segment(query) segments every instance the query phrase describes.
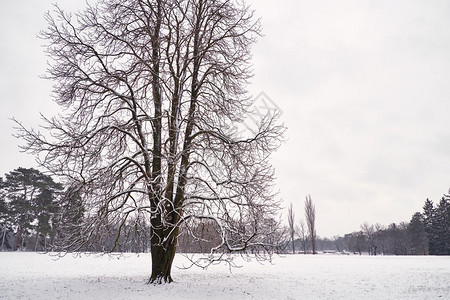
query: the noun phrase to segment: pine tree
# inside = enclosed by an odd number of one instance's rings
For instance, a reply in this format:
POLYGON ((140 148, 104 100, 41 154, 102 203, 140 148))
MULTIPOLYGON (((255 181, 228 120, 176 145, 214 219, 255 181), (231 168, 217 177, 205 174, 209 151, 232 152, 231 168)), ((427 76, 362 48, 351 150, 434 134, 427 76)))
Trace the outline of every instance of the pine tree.
POLYGON ((13 250, 22 249, 26 246, 25 240, 34 231, 36 235, 36 243, 33 248, 37 250, 40 235, 47 236, 51 230, 51 215, 55 213, 56 207, 54 201, 54 195, 62 188, 60 184, 55 183, 51 177, 46 175, 35 169, 19 168, 6 174, 6 180, 3 185, 7 204, 9 205, 8 217, 13 226, 15 233, 15 241, 13 246, 13 250))
POLYGON ((446 239, 447 251, 447 255, 450 255, 450 191, 449 189, 449 194, 445 194, 444 197, 446 199, 446 203, 447 203, 445 212, 446 224, 447 231, 446 232, 446 239))
POLYGON ((433 226, 435 231, 436 237, 436 254, 441 255, 450 255, 450 248, 448 243, 449 239, 449 223, 448 219, 449 209, 449 199, 445 197, 442 197, 435 211, 433 226))
POLYGON ((0 177, 0 223, 1 225, 4 219, 7 214, 7 205, 5 200, 5 196, 4 187, 5 185, 3 181, 3 178, 0 177))
POLYGON ((428 243, 427 236, 423 222, 423 217, 421 213, 417 212, 413 216, 408 226, 408 234, 409 238, 410 250, 411 254, 416 255, 424 255, 428 253, 428 243))
POLYGON ((434 204, 432 200, 428 199, 427 199, 423 207, 423 220, 428 241, 429 254, 432 255, 436 255, 438 251, 437 248, 437 240, 438 238, 436 233, 435 212, 434 204))
MULTIPOLYGON (((54 225, 52 221, 53 217, 58 211, 59 207, 57 206, 56 199, 56 191, 50 190, 52 189, 44 188, 41 192, 36 198, 34 205, 34 216, 37 220, 37 224, 35 225, 36 235, 36 239, 34 249, 36 252, 41 242, 41 237, 43 238, 44 250, 47 251, 47 236, 54 236, 53 229, 54 225)), ((57 186, 57 190, 59 191, 61 187, 57 186)))
POLYGON ((5 185, 2 178, 0 176, 0 234, 0 247, 1 251, 3 251, 5 246, 6 236, 9 230, 8 206, 5 200, 5 193, 4 189, 5 185))

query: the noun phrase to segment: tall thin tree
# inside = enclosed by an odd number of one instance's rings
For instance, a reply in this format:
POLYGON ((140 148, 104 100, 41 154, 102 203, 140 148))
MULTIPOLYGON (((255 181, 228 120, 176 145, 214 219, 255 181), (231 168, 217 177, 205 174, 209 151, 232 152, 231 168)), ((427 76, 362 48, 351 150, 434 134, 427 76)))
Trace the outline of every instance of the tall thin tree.
POLYGON ((313 203, 310 195, 308 195, 307 197, 306 195, 305 206, 305 215, 307 227, 308 227, 309 237, 311 241, 312 252, 313 254, 317 254, 316 249, 316 226, 315 228, 316 222, 316 211, 315 206, 313 203))
POLYGON ((292 253, 295 254, 295 213, 293 209, 293 205, 291 202, 288 208, 288 220, 289 232, 291 241, 292 249, 292 253))

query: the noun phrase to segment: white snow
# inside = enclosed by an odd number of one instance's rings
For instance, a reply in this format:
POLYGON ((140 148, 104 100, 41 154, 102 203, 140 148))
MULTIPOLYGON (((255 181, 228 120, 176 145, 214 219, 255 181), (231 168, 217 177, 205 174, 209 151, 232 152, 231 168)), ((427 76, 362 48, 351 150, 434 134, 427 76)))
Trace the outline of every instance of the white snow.
MULTIPOLYGON (((290 255, 274 257, 273 263, 245 262, 240 258, 236 259, 243 268, 233 269, 231 274, 227 265, 216 265, 204 270, 195 267, 185 270, 174 267, 172 274, 175 282, 171 284, 161 285, 149 285, 145 283, 150 274, 150 255, 127 254, 121 257, 99 256, 95 255, 76 257, 68 255, 58 260, 46 254, 0 252, 0 299, 202 299, 390 299, 450 299, 450 257, 414 256, 382 256, 372 257, 366 256, 316 255, 290 255)), ((173 264, 180 267, 188 263, 186 258, 178 254, 173 264)))

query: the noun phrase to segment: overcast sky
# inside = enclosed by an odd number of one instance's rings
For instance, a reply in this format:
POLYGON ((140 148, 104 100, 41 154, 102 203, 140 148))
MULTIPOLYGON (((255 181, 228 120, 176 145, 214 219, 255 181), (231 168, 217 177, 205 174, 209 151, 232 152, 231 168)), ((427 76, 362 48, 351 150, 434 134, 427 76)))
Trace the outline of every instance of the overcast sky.
MULTIPOLYGON (((249 2, 263 21, 264 35, 253 49, 255 74, 250 90, 256 96, 262 91, 283 111, 282 119, 288 128, 286 135, 287 141, 274 156, 273 162, 277 172, 277 185, 286 204, 293 202, 298 220, 303 218, 304 197, 310 193, 316 205, 318 235, 328 237, 357 230, 363 222, 387 224, 394 222, 409 221, 413 213, 420 210, 427 196, 436 201, 450 188, 450 1, 437 1, 389 0, 383 1, 253 0, 249 2)), ((42 16, 51 6, 51 0, 0 0, 0 176, 18 167, 34 167, 33 157, 19 153, 17 140, 11 136, 13 123, 7 118, 16 117, 29 126, 39 125, 39 112, 50 114, 58 111, 49 96, 51 83, 38 78, 45 70, 46 62, 37 33, 46 26, 42 16)), ((84 1, 63 0, 58 2, 61 7, 71 10, 83 7, 84 1)))

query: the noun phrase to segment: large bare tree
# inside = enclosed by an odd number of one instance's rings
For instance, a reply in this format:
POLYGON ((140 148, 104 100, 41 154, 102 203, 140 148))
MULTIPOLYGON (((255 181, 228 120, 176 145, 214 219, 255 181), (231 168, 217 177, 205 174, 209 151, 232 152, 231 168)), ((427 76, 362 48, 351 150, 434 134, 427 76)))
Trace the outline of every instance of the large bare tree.
POLYGON ((316 226, 315 228, 316 214, 315 206, 313 203, 310 195, 309 194, 306 198, 305 203, 305 215, 309 236, 309 237, 311 241, 312 253, 316 255, 316 226))
POLYGON ((41 165, 67 181, 74 192, 81 197, 84 211, 83 222, 72 234, 63 235, 61 250, 88 251, 93 243, 99 244, 115 235, 117 241, 107 251, 119 250, 129 235, 151 236, 152 272, 149 282, 172 282, 171 269, 180 230, 206 222, 219 233, 220 240, 211 248, 211 254, 246 250, 267 251, 270 247, 270 235, 276 233, 272 222, 279 206, 272 191, 273 169, 269 163, 269 155, 279 146, 284 128, 277 123, 278 113, 270 112, 261 119, 257 127, 244 133, 238 132, 239 124, 250 111, 252 102, 245 88, 251 75, 250 48, 260 33, 260 24, 244 1, 214 0, 102 0, 79 13, 69 14, 58 7, 46 17, 49 25, 41 36, 48 42, 47 52, 51 60, 47 77, 55 82, 53 97, 62 108, 61 116, 44 119, 47 131, 43 133, 20 126, 20 136, 26 140, 25 150, 36 154, 41 165))

